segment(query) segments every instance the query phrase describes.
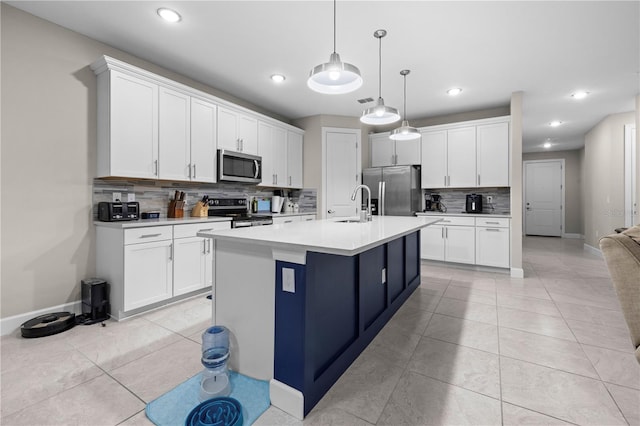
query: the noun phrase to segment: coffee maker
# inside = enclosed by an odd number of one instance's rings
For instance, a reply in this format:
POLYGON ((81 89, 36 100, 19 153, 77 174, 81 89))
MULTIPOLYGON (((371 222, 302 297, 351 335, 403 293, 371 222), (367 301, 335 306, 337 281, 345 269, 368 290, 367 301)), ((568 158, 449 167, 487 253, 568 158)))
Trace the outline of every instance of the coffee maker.
POLYGON ((432 193, 428 196, 430 197, 425 199, 425 212, 430 211, 434 211, 441 212, 446 211, 442 208, 444 207, 441 201, 441 195, 432 193))

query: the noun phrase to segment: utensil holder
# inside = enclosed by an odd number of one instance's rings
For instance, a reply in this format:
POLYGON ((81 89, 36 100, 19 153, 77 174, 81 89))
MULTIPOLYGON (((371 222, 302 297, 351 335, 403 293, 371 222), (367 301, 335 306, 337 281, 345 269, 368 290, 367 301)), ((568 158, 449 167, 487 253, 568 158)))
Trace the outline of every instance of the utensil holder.
POLYGON ((172 200, 169 204, 168 212, 167 216, 170 218, 180 218, 184 217, 184 207, 185 203, 184 201, 180 201, 172 200))
POLYGON ((203 201, 198 201, 191 211, 191 216, 194 217, 207 217, 208 215, 208 205, 202 202, 203 201))

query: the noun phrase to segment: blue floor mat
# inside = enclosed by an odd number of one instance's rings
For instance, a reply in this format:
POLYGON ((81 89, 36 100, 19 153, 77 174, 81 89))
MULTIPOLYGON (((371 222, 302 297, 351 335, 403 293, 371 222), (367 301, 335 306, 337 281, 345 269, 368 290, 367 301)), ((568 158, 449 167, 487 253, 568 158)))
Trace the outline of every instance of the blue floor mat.
MULTIPOLYGON (((159 426, 177 426, 184 425, 187 417, 191 410, 199 404, 200 373, 177 386, 168 392, 146 405, 146 415, 153 423, 159 426)), ((257 380, 229 370, 229 375, 231 386, 231 392, 229 396, 239 401, 242 406, 242 412, 244 421, 243 425, 251 425, 270 406, 269 389, 268 381, 257 380)))

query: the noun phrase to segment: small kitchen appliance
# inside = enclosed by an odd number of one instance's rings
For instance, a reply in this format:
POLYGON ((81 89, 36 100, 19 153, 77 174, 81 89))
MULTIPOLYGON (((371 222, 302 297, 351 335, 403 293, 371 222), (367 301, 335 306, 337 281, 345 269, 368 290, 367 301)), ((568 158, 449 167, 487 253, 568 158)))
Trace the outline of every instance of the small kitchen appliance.
POLYGON ((482 213, 482 195, 478 194, 466 194, 466 213, 482 213))
POLYGON ((112 221, 125 221, 138 220, 140 216, 139 215, 140 210, 138 202, 98 202, 98 220, 111 222, 112 221))
POLYGON ((441 195, 437 194, 431 194, 432 204, 432 211, 442 212, 446 212, 446 208, 445 207, 441 200, 441 195))
MULTIPOLYGON (((246 227, 264 225, 271 225, 273 221, 269 213, 265 213, 256 215, 249 212, 247 199, 243 198, 209 198, 208 203, 209 207, 208 212, 208 216, 228 217, 231 218, 231 224, 232 228, 246 227)), ((260 207, 261 200, 259 198, 259 212, 261 212, 260 207)))
POLYGON ((81 280, 81 288, 82 310, 84 319, 83 324, 89 324, 103 321, 108 319, 110 307, 108 292, 108 285, 106 281, 98 278, 93 278, 91 279, 81 280))
POLYGON ((261 176, 262 170, 262 158, 259 156, 243 153, 226 150, 218 150, 218 182, 229 182, 250 183, 259 184, 262 180, 261 176))

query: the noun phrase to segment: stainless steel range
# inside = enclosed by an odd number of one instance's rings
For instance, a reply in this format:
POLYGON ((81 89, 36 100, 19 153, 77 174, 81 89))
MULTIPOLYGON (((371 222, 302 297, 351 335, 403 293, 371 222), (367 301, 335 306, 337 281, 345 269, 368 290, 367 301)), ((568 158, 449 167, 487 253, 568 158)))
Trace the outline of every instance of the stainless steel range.
POLYGON ((248 204, 246 198, 212 198, 208 200, 209 209, 207 214, 211 216, 230 217, 232 220, 231 224, 232 228, 236 228, 254 226, 269 225, 273 224, 272 218, 269 216, 250 214, 248 210, 248 204))

